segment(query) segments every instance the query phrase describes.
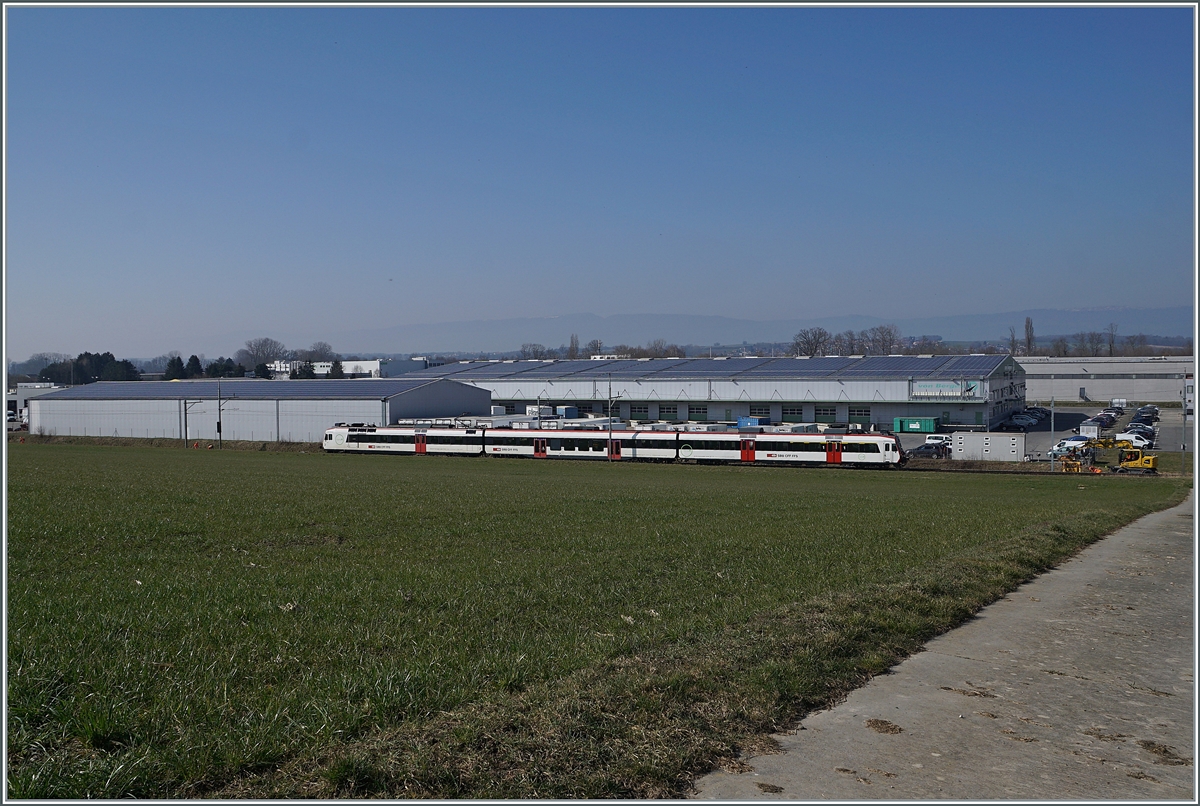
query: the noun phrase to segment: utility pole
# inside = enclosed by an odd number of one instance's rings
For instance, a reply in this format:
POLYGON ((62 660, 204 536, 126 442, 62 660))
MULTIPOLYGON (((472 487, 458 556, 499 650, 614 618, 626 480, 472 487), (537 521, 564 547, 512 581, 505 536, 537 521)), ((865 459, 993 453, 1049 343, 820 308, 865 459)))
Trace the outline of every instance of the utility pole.
MULTIPOLYGON (((1054 419, 1055 415, 1055 400, 1052 393, 1051 404, 1051 441, 1050 464, 1050 469, 1053 474, 1054 470, 1054 462, 1053 447, 1055 443, 1054 439, 1055 425, 1054 419)), ((1052 387, 1053 385, 1053 375, 1052 377, 1052 387)))
POLYGON ((218 410, 217 417, 217 423, 218 445, 219 449, 223 449, 222 430, 222 402, 221 393, 220 378, 218 375, 217 382, 218 410))

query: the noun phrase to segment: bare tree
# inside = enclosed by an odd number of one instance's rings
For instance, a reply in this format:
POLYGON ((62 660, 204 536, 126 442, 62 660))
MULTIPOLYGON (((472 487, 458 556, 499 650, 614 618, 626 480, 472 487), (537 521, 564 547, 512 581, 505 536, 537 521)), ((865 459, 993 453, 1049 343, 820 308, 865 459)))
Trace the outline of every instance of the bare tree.
POLYGON ((543 345, 536 343, 526 343, 521 345, 520 354, 521 359, 543 359, 547 357, 548 350, 543 345))
POLYGON ((1036 341, 1034 330, 1033 322, 1031 317, 1026 317, 1025 322, 1025 334, 1024 338, 1025 346, 1025 355, 1029 356, 1033 355, 1035 347, 1036 341))
POLYGON ((890 355, 901 339, 900 331, 895 324, 886 324, 874 327, 865 332, 865 340, 870 346, 870 352, 879 355, 890 355))
POLYGON ((1065 336, 1058 336, 1053 340, 1051 348, 1052 354, 1057 357, 1064 357, 1070 355, 1070 348, 1068 340, 1065 336))
POLYGON ((1108 354, 1111 357, 1116 355, 1116 346, 1118 327, 1116 323, 1110 323, 1104 332, 1107 344, 1108 354))
POLYGON ((247 366, 256 366, 261 363, 266 364, 285 358, 288 352, 286 347, 280 342, 267 337, 249 339, 245 344, 245 348, 238 350, 234 357, 235 362, 247 366))
POLYGON ((831 344, 832 344, 834 354, 844 356, 857 354, 860 342, 857 333, 852 330, 847 330, 833 337, 831 344))
POLYGON ((1086 334, 1088 355, 1095 357, 1100 356, 1103 350, 1104 342, 1104 334, 1096 331, 1091 331, 1086 334))
POLYGON ((318 341, 313 343, 309 349, 304 352, 303 360, 315 362, 320 361, 332 361, 339 357, 328 342, 318 341))
POLYGON ((1018 340, 1015 327, 1009 326, 1009 352, 1010 356, 1014 356, 1017 354, 1018 346, 1018 340))
POLYGON ((1129 355, 1137 356, 1147 354, 1147 337, 1143 334, 1133 334, 1125 337, 1125 352, 1129 355))
POLYGON ((569 344, 566 350, 566 359, 573 360, 580 358, 580 348, 579 339, 577 334, 571 333, 569 344))
POLYGON ((594 355, 604 354, 605 351, 603 342, 599 339, 593 339, 586 344, 584 351, 586 356, 590 357, 594 355))
POLYGON ((801 329, 794 337, 791 346, 792 354, 804 356, 817 356, 824 355, 829 348, 833 338, 829 332, 821 327, 801 329))

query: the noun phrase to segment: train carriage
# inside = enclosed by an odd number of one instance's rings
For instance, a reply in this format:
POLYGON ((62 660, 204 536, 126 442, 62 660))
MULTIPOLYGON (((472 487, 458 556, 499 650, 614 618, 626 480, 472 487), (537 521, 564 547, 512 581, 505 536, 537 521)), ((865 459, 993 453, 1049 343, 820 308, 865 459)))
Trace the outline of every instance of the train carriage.
POLYGON ((326 431, 323 446, 329 452, 377 453, 411 455, 431 454, 512 458, 597 460, 672 461, 736 464, 747 463, 812 466, 844 465, 867 467, 899 467, 905 460, 897 437, 886 434, 820 434, 647 431, 553 430, 494 428, 431 428, 403 426, 338 425, 326 431))

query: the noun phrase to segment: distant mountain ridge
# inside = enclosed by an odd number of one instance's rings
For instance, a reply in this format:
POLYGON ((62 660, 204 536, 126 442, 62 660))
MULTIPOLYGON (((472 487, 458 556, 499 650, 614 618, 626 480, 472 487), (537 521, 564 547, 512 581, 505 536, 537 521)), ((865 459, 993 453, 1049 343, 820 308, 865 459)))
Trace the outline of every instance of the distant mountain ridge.
MULTIPOLYGON (((572 314, 553 317, 482 320, 409 325, 349 331, 322 336, 344 354, 355 352, 402 353, 486 351, 493 352, 516 350, 524 343, 536 343, 553 348, 567 343, 573 333, 584 343, 599 338, 606 344, 642 345, 657 338, 671 343, 700 345, 790 341, 799 329, 819 326, 836 333, 851 329, 858 331, 882 324, 895 324, 905 336, 936 335, 947 341, 1004 341, 1011 326, 1023 339, 1025 318, 1031 317, 1038 337, 1105 330, 1111 322, 1118 326, 1118 337, 1140 333, 1185 337, 1193 335, 1194 307, 1183 306, 1157 309, 1109 308, 1076 310, 1038 309, 995 314, 963 314, 942 316, 885 318, 858 316, 758 321, 718 316, 675 314, 621 314, 604 317, 593 314, 572 314)), ((284 333, 286 344, 306 344, 313 339, 284 333)))

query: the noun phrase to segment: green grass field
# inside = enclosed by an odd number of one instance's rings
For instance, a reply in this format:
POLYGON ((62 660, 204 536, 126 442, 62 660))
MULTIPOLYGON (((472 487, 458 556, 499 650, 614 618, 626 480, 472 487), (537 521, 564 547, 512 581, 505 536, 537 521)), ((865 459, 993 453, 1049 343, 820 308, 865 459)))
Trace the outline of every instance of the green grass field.
POLYGON ((692 777, 869 678, 1017 584, 1120 525, 1183 499, 1191 479, 1023 476, 439 458, 404 458, 9 443, 8 492, 8 793, 10 797, 283 797, 375 794, 436 797, 682 796, 692 777))

